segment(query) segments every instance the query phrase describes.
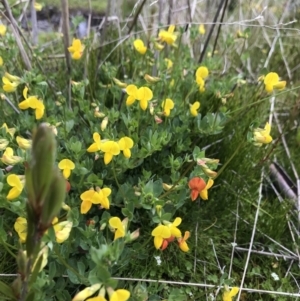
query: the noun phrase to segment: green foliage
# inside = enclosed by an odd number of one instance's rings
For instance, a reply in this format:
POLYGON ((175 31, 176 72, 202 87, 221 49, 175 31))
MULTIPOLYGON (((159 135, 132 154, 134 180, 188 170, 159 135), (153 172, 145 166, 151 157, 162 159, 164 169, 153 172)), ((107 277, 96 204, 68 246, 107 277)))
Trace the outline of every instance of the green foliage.
MULTIPOLYGON (((215 287, 204 291, 195 286, 178 285, 166 282, 119 282, 114 277, 162 280, 189 283, 208 283, 216 286, 220 285, 239 286, 248 254, 238 249, 233 252, 234 245, 248 249, 257 210, 259 215, 252 249, 258 252, 251 255, 244 286, 259 289, 290 292, 297 291, 297 285, 284 272, 289 264, 283 258, 263 257, 259 252, 263 250, 279 254, 282 250, 280 244, 294 250, 295 246, 290 241, 287 220, 293 222, 292 205, 286 201, 280 204, 274 195, 260 192, 262 172, 273 155, 271 146, 260 148, 252 144, 260 142, 256 135, 268 136, 263 128, 267 120, 269 94, 265 93, 263 82, 256 85, 247 84, 248 73, 237 74, 236 70, 255 54, 253 48, 246 49, 245 40, 253 38, 252 31, 244 30, 239 39, 229 34, 223 42, 224 49, 231 49, 231 68, 223 74, 223 54, 207 55, 201 64, 196 64, 188 45, 182 41, 183 28, 176 28, 176 46, 165 41, 163 50, 155 50, 156 36, 150 37, 144 54, 135 46, 135 41, 130 38, 114 50, 115 44, 110 43, 100 48, 93 41, 93 37, 83 40, 85 48, 79 60, 72 60, 72 67, 69 74, 63 61, 48 64, 46 59, 53 51, 43 51, 38 47, 33 50, 32 69, 25 72, 12 33, 8 32, 3 38, 3 43, 9 51, 0 51, 4 62, 2 76, 9 76, 5 72, 18 76, 19 80, 11 81, 14 91, 8 91, 3 80, 3 100, 0 104, 0 112, 6 125, 0 131, 1 162, 0 179, 0 244, 6 250, 3 256, 14 264, 18 248, 17 262, 19 267, 9 272, 19 272, 20 276, 9 283, 0 282, 0 293, 9 300, 21 300, 17 294, 24 283, 24 274, 30 274, 29 289, 26 300, 69 300, 86 287, 94 288, 94 294, 110 293, 124 287, 131 291, 131 300, 199 300, 215 293, 215 287), (207 185, 213 177, 215 185, 200 187, 194 203, 191 180, 201 178, 207 185), (48 249, 48 264, 43 266, 43 256, 37 254, 45 244, 48 249), (181 246, 185 231, 189 231, 191 236, 187 241, 189 252, 181 246), (17 135, 33 141, 31 149, 18 141, 17 135), (200 66, 207 68, 210 74, 202 78, 197 75, 200 66), (18 218, 27 218, 26 228, 19 230, 18 218), (12 186, 9 175, 25 176, 26 182, 22 176, 12 186), (195 115, 191 109, 197 100, 201 105, 195 115), (173 242, 168 240, 178 229, 180 233, 173 242), (42 102, 45 110, 41 117, 37 116, 42 102), (158 226, 163 226, 160 236, 154 233, 158 226), (58 168, 62 170, 66 183, 57 172, 58 168), (25 86, 29 88, 28 97, 23 94, 25 86), (14 150, 13 156, 6 151, 9 146, 14 150), (62 206, 66 184, 68 193, 62 206), (271 273, 276 273, 280 280, 275 280, 271 273), (31 131, 37 127, 38 132, 32 136, 31 131), (164 231, 171 233, 168 237, 163 236, 164 231), (202 194, 206 190, 208 201, 202 194), (55 143, 51 130, 56 134, 55 143), (161 239, 157 246, 154 240, 161 239)), ((190 29, 190 42, 195 48, 200 39, 197 27, 193 25, 190 29)), ((255 59, 256 75, 268 74, 255 59)), ((115 30, 108 28, 108 39, 118 38, 115 30)), ((258 300, 259 295, 242 293, 243 298, 258 300)), ((60 44, 54 51, 62 53, 64 48, 60 44)), ((293 265, 290 270, 297 275, 297 268, 293 265)), ((7 267, 1 264, 0 268, 6 273, 7 267)), ((263 300, 275 298, 272 294, 263 300)))

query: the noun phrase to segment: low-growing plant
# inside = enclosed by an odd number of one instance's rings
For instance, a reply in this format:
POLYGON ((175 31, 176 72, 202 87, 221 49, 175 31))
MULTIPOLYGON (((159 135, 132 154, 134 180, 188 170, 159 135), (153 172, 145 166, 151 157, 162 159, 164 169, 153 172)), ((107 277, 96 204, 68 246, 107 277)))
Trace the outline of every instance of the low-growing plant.
MULTIPOLYGON (((74 38, 68 49, 72 64, 66 74, 59 65, 56 73, 42 72, 48 65, 40 48, 32 49, 32 68, 25 70, 12 32, 0 28, 1 43, 12 51, 1 51, 2 73, 1 115, 3 122, 0 132, 1 168, 0 172, 1 246, 11 255, 10 262, 17 262, 17 276, 10 283, 0 282, 0 293, 5 300, 98 300, 157 300, 164 298, 175 300, 199 299, 205 296, 196 289, 180 287, 159 283, 145 284, 139 281, 149 278, 187 282, 200 282, 203 275, 211 284, 226 286, 221 299, 230 301, 238 294, 242 266, 238 255, 230 260, 232 230, 235 222, 229 212, 236 207, 236 197, 244 200, 239 213, 252 219, 258 207, 264 219, 273 218, 268 209, 254 202, 260 182, 261 168, 272 154, 271 145, 266 149, 260 146, 271 144, 273 134, 266 113, 269 107, 268 100, 286 87, 286 81, 281 81, 277 73, 261 70, 254 85, 249 85, 243 77, 232 70, 225 76, 222 72, 222 54, 208 52, 203 62, 197 64, 191 55, 189 46, 183 42, 184 27, 171 25, 160 30, 157 36, 129 37, 119 48, 114 59, 96 64, 99 54, 109 53, 108 48, 100 51, 91 39, 80 40, 74 38), (195 274, 196 262, 191 256, 211 263, 215 261, 214 243, 222 249, 221 262, 203 271, 195 274), (241 187, 242 180, 234 172, 234 166, 240 171, 244 170, 247 183, 241 187), (135 283, 129 284, 117 277, 138 278, 135 283), (223 271, 228 264, 237 268, 233 273, 223 271), (70 75, 70 82, 66 81, 65 74, 70 75)), ((195 46, 205 35, 205 25, 190 27, 190 43, 195 46)), ((255 261, 247 280, 251 284, 256 277, 263 279, 268 272, 255 261)), ((227 47, 246 40, 251 33, 247 31, 228 37, 227 47)), ((249 242, 251 231, 245 232, 246 225, 240 227, 240 244, 249 242)), ((278 208, 279 221, 289 212, 290 206, 278 208)), ((271 289, 272 283, 264 282, 261 287, 271 289)), ((282 283, 282 289, 290 288, 289 283, 282 283)))

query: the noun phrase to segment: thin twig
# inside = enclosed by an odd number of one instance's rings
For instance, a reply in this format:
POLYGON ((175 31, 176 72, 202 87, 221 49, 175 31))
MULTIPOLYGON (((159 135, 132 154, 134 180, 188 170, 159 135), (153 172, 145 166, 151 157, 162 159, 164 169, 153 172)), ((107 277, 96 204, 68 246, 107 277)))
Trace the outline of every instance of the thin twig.
POLYGON ((140 14, 143 7, 147 0, 143 0, 143 1, 137 10, 131 25, 128 31, 128 35, 130 34, 136 23, 139 15, 140 14))
POLYGON ((71 58, 69 53, 68 48, 70 44, 70 38, 69 17, 69 9, 68 0, 61 0, 62 14, 62 20, 63 24, 62 25, 63 31, 64 49, 66 61, 67 69, 67 84, 68 90, 67 97, 68 101, 69 109, 72 109, 72 104, 71 106, 72 101, 71 96, 71 71, 72 73, 71 64, 71 58))
POLYGON ((217 20, 224 3, 226 0, 222 0, 220 3, 214 18, 213 22, 206 40, 204 44, 204 46, 198 61, 199 65, 202 62, 205 55, 206 51, 207 48, 213 32, 217 20))
POLYGON ((240 289, 238 293, 237 300, 238 301, 240 300, 242 289, 244 285, 245 280, 250 259, 252 248, 254 241, 254 236, 255 238, 257 224, 260 210, 260 205, 262 197, 262 189, 263 185, 264 171, 262 170, 260 183, 259 190, 259 194, 258 196, 257 207, 254 222, 252 230, 252 233, 249 248, 245 264, 242 279, 240 285, 240 289))
POLYGON ((213 47, 212 54, 212 58, 214 55, 214 53, 216 49, 217 44, 221 29, 223 20, 225 15, 226 7, 227 9, 228 0, 225 0, 225 3, 223 8, 222 15, 220 21, 220 23, 218 27, 217 33, 213 47))

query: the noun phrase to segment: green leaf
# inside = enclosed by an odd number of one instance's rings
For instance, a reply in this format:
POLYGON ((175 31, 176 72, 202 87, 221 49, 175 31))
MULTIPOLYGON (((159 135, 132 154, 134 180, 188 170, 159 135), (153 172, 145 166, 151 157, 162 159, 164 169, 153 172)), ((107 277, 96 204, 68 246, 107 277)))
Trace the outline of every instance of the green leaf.
POLYGON ((0 293, 12 299, 13 300, 17 300, 17 299, 14 295, 11 287, 4 283, 5 282, 0 281, 0 293))
POLYGON ((56 273, 56 264, 55 262, 51 262, 49 265, 49 269, 48 276, 51 280, 52 279, 55 277, 56 273))
POLYGON ((72 129, 74 126, 74 120, 67 120, 65 125, 67 133, 69 133, 72 129))
POLYGON ((67 269, 67 273, 69 277, 69 279, 72 283, 76 284, 80 284, 81 282, 78 278, 76 274, 71 271, 72 270, 67 269))

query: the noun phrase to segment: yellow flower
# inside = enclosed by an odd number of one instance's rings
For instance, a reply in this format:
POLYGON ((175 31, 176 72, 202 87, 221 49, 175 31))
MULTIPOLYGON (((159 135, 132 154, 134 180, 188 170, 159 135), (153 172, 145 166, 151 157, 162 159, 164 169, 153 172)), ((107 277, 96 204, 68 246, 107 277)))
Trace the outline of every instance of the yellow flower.
POLYGON ((7 30, 6 26, 2 24, 0 24, 0 36, 4 36, 6 34, 6 30, 7 30))
POLYGON ((170 59, 166 58, 164 60, 167 66, 167 70, 171 69, 173 67, 173 63, 170 59))
POLYGON ((205 90, 205 79, 208 77, 209 73, 208 68, 204 66, 200 66, 196 71, 196 83, 198 84, 200 92, 204 92, 205 90))
POLYGON ((81 57, 83 53, 84 49, 84 45, 82 45, 80 40, 78 39, 73 38, 72 44, 69 48, 68 46, 68 51, 70 52, 73 59, 75 60, 79 60, 81 57))
POLYGON ((208 189, 209 189, 213 186, 214 182, 210 177, 204 189, 199 193, 200 197, 204 200, 208 200, 208 189))
POLYGON ((104 161, 105 165, 109 164, 111 162, 112 158, 120 153, 120 148, 118 143, 113 141, 107 141, 102 144, 101 149, 105 154, 104 155, 104 161))
POLYGON ((199 78, 206 79, 208 77, 209 73, 208 68, 204 66, 200 66, 196 71, 196 78, 201 77, 199 78))
POLYGON ((6 139, 0 139, 0 151, 5 150, 3 149, 7 149, 6 148, 9 143, 10 142, 6 139))
POLYGON ((182 220, 181 218, 177 217, 172 223, 170 222, 165 222, 164 220, 164 224, 170 229, 171 235, 172 236, 177 237, 181 237, 181 231, 176 227, 179 226, 181 224, 182 220))
POLYGON ((43 7, 43 5, 39 3, 35 2, 34 5, 35 10, 37 11, 41 11, 43 7))
POLYGON ((140 103, 140 107, 144 110, 146 110, 148 105, 148 101, 149 101, 153 98, 153 94, 151 89, 147 87, 142 87, 138 89, 136 86, 131 84, 126 87, 126 91, 129 96, 127 97, 126 104, 127 106, 132 105, 137 99, 140 103))
POLYGON ((13 137, 15 133, 16 129, 14 128, 8 128, 8 127, 6 123, 3 123, 3 126, 2 124, 1 128, 5 128, 7 134, 8 132, 12 138, 13 137))
POLYGON ((108 197, 111 193, 111 189, 109 188, 105 188, 101 189, 98 189, 98 192, 93 189, 86 191, 80 195, 81 201, 82 199, 81 208, 81 214, 86 214, 91 208, 92 204, 101 204, 105 209, 109 209, 110 205, 108 197))
POLYGON ((232 301, 232 297, 236 296, 239 290, 239 288, 238 287, 234 287, 230 290, 225 290, 225 292, 224 292, 222 297, 223 301, 232 301))
POLYGON ((23 91, 23 95, 25 99, 20 103, 19 104, 19 108, 23 110, 30 108, 35 110, 35 116, 37 120, 41 119, 43 117, 45 108, 43 102, 38 99, 37 96, 33 96, 27 97, 28 88, 26 86, 23 91))
POLYGON ((61 221, 63 222, 55 223, 54 223, 53 227, 55 234, 57 243, 61 243, 68 239, 69 236, 72 228, 73 223, 70 221, 61 221))
POLYGON ((177 239, 180 249, 184 252, 188 252, 189 250, 189 248, 186 242, 186 240, 190 237, 190 233, 189 231, 185 231, 184 237, 179 238, 177 239))
POLYGON ((3 59, 0 55, 0 67, 3 66, 3 59))
POLYGON ((195 118, 198 114, 198 110, 200 107, 200 102, 197 101, 195 102, 191 105, 190 106, 190 111, 191 115, 195 116, 195 118))
POLYGON ((75 168, 75 163, 68 159, 64 159, 60 161, 58 165, 59 169, 63 170, 63 175, 65 179, 68 179, 70 177, 71 171, 72 170, 75 168))
POLYGON ((6 198, 9 200, 12 200, 18 197, 21 193, 24 187, 24 183, 21 180, 22 177, 15 174, 10 174, 7 178, 7 183, 12 187, 9 192, 6 198))
POLYGON ((271 72, 267 74, 264 79, 265 89, 266 91, 270 93, 271 92, 275 89, 280 90, 284 89, 286 85, 286 81, 279 81, 279 77, 277 73, 273 72, 271 72))
POLYGON ((154 228, 151 234, 153 237, 154 235, 154 244, 156 249, 159 249, 162 245, 164 239, 167 239, 171 237, 171 231, 169 227, 165 225, 160 224, 155 228, 154 228))
MULTIPOLYGON (((91 296, 97 291, 100 289, 101 285, 102 284, 94 284, 93 286, 87 287, 75 295, 75 297, 71 300, 74 301, 83 301, 87 298, 91 296)), ((91 300, 90 298, 89 300, 91 300)))
POLYGON ((101 146, 103 145, 103 142, 101 142, 101 135, 100 137, 99 133, 95 132, 93 135, 94 144, 93 142, 92 146, 91 144, 87 150, 89 152, 96 152, 101 150, 101 146))
POLYGON ((134 143, 132 139, 128 137, 124 136, 126 137, 121 138, 118 142, 120 150, 123 151, 123 155, 127 158, 129 158, 131 157, 131 153, 130 149, 133 147, 134 143))
POLYGON ((201 35, 204 35, 206 31, 205 32, 205 28, 203 24, 200 24, 198 30, 201 35))
POLYGON ((170 25, 168 29, 168 31, 164 30, 160 30, 159 35, 158 34, 160 42, 165 42, 170 45, 173 45, 175 42, 177 38, 177 36, 175 33, 174 35, 175 25, 170 25))
POLYGON ((6 72, 2 78, 3 86, 3 90, 8 93, 16 91, 17 87, 20 83, 20 78, 16 76, 14 76, 6 72))
POLYGON ((14 227, 15 230, 18 234, 21 241, 23 244, 26 240, 27 234, 27 221, 26 219, 22 217, 18 217, 15 222, 14 227))
POLYGON ((128 300, 130 296, 130 292, 127 290, 123 289, 119 289, 115 291, 113 289, 109 288, 107 288, 107 291, 109 295, 109 301, 126 301, 128 300))
POLYGON ((164 101, 163 100, 162 107, 164 111, 164 115, 166 116, 169 116, 171 111, 174 107, 174 101, 173 103, 172 99, 168 98, 164 101))
POLYGON ((144 44, 144 42, 140 39, 136 39, 133 44, 135 49, 136 49, 136 51, 143 55, 146 53, 147 49, 147 48, 144 44))
POLYGON ((271 143, 273 139, 272 138, 270 134, 271 128, 270 124, 267 122, 264 129, 258 128, 254 129, 254 133, 253 131, 254 137, 253 136, 254 145, 257 146, 262 146, 263 144, 267 144, 271 143))
POLYGON ((81 201, 82 199, 81 208, 81 214, 86 214, 91 208, 93 203, 94 204, 100 204, 101 202, 101 197, 99 193, 93 189, 83 192, 80 196, 81 201))
POLYGON ((108 197, 111 193, 111 189, 106 187, 107 188, 98 189, 98 192, 100 196, 100 203, 105 209, 109 209, 110 207, 110 203, 108 197))
POLYGON ((14 152, 12 148, 8 147, 7 147, 1 158, 1 160, 4 164, 9 165, 14 165, 22 161, 23 160, 22 158, 18 156, 14 156, 14 152))
POLYGON ((32 141, 21 137, 19 136, 17 136, 16 139, 17 142, 19 147, 22 149, 26 150, 27 149, 31 148, 32 141))
POLYGON ((128 218, 127 218, 122 221, 121 221, 119 217, 111 217, 109 220, 109 224, 113 229, 114 227, 115 231, 114 240, 119 239, 117 238, 124 237, 125 235, 126 227, 128 222, 128 218))

